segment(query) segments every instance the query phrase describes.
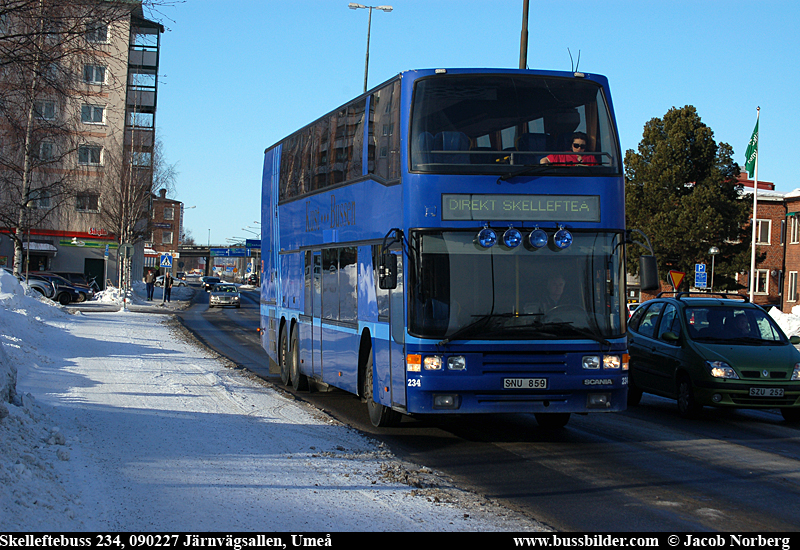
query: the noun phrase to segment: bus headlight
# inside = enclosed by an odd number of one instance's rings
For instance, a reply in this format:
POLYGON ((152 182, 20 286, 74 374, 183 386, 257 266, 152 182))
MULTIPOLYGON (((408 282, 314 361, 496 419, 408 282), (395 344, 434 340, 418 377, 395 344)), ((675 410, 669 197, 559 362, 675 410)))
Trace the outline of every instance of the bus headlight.
POLYGON ((480 230, 477 236, 477 241, 480 246, 484 248, 489 248, 495 245, 497 241, 497 236, 494 230, 493 230, 487 226, 480 230))
POLYGON ((620 369, 621 364, 619 356, 613 355, 605 355, 603 358, 603 369, 620 369))
POLYGON ((464 356, 452 356, 447 358, 447 366, 448 370, 465 370, 466 366, 466 361, 464 356))
POLYGON ((542 248, 547 245, 548 237, 545 231, 541 229, 537 228, 529 234, 528 239, 529 243, 533 248, 538 249, 542 248))
POLYGON ((516 248, 520 244, 522 240, 522 236, 519 230, 512 227, 508 228, 503 235, 503 242, 507 247, 512 248, 516 248))
POLYGON ((425 356, 423 363, 423 368, 426 370, 442 370, 442 358, 439 356, 425 356))
POLYGON ((556 247, 560 249, 564 249, 568 247, 572 244, 573 238, 572 234, 567 230, 560 226, 558 231, 554 234, 554 243, 556 247))
POLYGON ((600 356, 584 356, 582 359, 582 367, 585 369, 590 369, 595 370, 600 368, 600 356))

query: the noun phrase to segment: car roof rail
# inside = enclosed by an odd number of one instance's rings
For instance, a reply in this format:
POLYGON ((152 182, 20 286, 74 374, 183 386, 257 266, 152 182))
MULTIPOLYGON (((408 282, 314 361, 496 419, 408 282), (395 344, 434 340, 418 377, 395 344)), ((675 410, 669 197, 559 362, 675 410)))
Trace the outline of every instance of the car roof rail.
POLYGON ((692 297, 720 298, 723 299, 740 299, 745 302, 750 302, 749 298, 747 295, 736 293, 714 292, 710 292, 662 291, 655 298, 659 298, 666 294, 670 294, 674 295, 674 298, 679 300, 683 298, 692 297))

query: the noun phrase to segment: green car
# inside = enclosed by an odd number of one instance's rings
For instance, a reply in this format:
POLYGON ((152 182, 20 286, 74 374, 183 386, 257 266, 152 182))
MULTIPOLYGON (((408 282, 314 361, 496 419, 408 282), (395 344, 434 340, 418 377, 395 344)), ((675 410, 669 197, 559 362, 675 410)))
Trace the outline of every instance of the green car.
POLYGON ((780 409, 785 421, 800 422, 800 352, 794 346, 800 342, 800 336, 789 339, 771 317, 760 307, 738 294, 721 295, 678 293, 673 297, 662 297, 662 292, 657 298, 643 303, 636 309, 628 324, 629 364, 630 372, 628 406, 638 404, 644 391, 676 400, 681 416, 694 416, 705 406, 733 408, 761 408, 780 409))

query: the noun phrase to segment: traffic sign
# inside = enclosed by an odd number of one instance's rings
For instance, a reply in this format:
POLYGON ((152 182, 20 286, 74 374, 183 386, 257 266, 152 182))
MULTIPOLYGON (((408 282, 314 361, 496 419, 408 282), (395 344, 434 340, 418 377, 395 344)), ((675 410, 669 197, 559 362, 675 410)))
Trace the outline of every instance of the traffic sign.
POLYGON ((160 255, 160 267, 165 268, 167 268, 171 269, 172 267, 172 255, 168 253, 165 253, 160 255))
POLYGON ((685 272, 674 271, 669 271, 669 276, 672 283, 674 290, 677 290, 682 281, 685 276, 685 272))
POLYGON ((707 278, 706 265, 698 263, 699 264, 695 264, 695 287, 698 288, 705 289, 707 285, 707 278))
POLYGON ((125 243, 119 246, 119 255, 123 258, 129 258, 133 257, 134 249, 133 245, 125 243))

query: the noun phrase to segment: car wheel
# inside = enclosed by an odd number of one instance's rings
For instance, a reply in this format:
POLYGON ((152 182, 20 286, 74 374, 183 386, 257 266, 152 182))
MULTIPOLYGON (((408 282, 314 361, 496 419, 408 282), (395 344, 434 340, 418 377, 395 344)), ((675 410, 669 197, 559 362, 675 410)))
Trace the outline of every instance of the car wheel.
POLYGON ((800 422, 800 408, 781 408, 781 413, 785 421, 791 423, 796 423, 800 422))
POLYGON ((397 426, 400 422, 402 418, 401 414, 379 403, 376 403, 373 398, 373 354, 371 349, 365 367, 364 380, 362 393, 367 405, 371 423, 376 427, 390 427, 397 426))
POLYGON ((82 303, 82 302, 86 301, 87 297, 86 294, 81 292, 80 294, 79 292, 79 296, 77 300, 78 303, 82 303))
POLYGON ((289 355, 287 330, 284 328, 281 332, 279 340, 279 353, 278 355, 281 380, 284 385, 288 386, 291 380, 291 374, 288 363, 289 360, 288 353, 289 355))
POLYGON ((636 386, 634 382, 632 377, 629 376, 629 381, 627 397, 627 406, 637 406, 640 402, 642 398, 643 391, 636 386))
POLYGON ((70 295, 65 292, 58 295, 57 300, 60 304, 64 306, 68 305, 71 301, 70 295))
POLYGON ((570 413, 535 413, 534 415, 539 426, 543 429, 548 430, 552 430, 564 428, 567 424, 570 418, 570 413))
POLYGON ((679 379, 677 383, 677 403, 679 414, 685 418, 691 418, 697 416, 703 407, 695 401, 692 382, 689 376, 684 374, 679 379))
POLYGON ((295 328, 292 332, 290 354, 290 367, 292 383, 293 388, 297 391, 307 391, 309 386, 307 377, 300 372, 299 363, 300 365, 299 354, 299 340, 297 334, 297 329, 295 328))

